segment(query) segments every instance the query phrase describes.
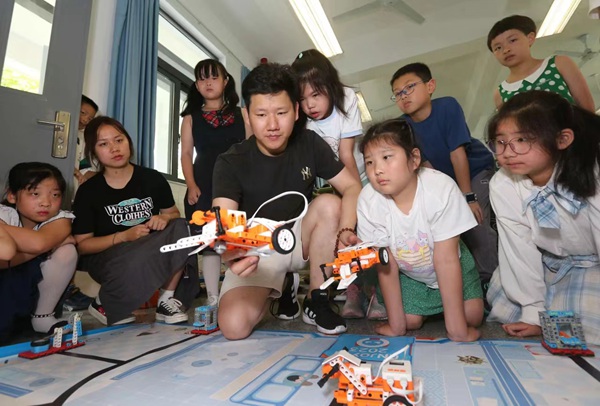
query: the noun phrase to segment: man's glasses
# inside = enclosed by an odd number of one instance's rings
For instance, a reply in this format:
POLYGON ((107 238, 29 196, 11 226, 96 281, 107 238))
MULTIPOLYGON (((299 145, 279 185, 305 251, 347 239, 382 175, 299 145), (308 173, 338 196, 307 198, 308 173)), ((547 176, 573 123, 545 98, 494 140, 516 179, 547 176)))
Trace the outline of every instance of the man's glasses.
POLYGON ((403 95, 409 95, 413 93, 416 86, 421 83, 426 83, 426 81, 420 80, 422 81, 415 82, 408 85, 394 93, 391 95, 390 99, 395 102, 400 99, 403 95))
POLYGON ((515 154, 520 155, 526 154, 530 151, 532 146, 533 140, 525 137, 517 137, 506 141, 498 139, 488 142, 488 146, 495 155, 499 155, 504 154, 507 144, 515 154))

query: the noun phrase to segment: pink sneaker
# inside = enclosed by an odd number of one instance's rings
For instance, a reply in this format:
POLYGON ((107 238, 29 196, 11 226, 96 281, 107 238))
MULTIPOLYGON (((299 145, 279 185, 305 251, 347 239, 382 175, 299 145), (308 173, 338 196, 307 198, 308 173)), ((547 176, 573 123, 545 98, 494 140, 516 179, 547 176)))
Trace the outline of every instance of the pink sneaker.
POLYGON ((377 294, 373 288, 371 297, 367 311, 367 318, 370 320, 388 320, 387 312, 385 306, 378 301, 377 294))
POLYGON ((364 297, 362 292, 360 288, 355 284, 351 284, 346 291, 346 300, 340 315, 344 318, 351 319, 364 318, 365 314, 362 306, 364 297))

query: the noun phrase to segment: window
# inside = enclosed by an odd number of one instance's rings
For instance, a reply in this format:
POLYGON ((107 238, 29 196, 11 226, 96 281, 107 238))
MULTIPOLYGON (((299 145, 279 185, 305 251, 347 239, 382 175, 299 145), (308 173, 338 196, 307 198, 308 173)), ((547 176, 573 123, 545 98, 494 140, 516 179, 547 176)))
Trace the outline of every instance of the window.
POLYGON ((38 1, 17 0, 14 5, 3 69, 0 74, 1 78, 0 86, 6 87, 37 94, 43 94, 46 67, 54 14, 55 0, 38 1))
POLYGON ((188 90, 194 81, 194 66, 201 60, 215 57, 194 40, 182 29, 161 12, 159 17, 158 50, 157 101, 156 105, 154 151, 154 169, 164 173, 169 180, 184 180, 180 162, 181 153, 180 136, 180 131, 182 119, 180 115, 187 97, 188 90))

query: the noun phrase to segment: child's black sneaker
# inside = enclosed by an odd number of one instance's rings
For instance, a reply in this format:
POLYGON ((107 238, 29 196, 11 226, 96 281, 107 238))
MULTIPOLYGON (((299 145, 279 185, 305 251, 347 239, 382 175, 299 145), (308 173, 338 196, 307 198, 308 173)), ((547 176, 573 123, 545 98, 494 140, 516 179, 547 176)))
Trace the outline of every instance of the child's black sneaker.
POLYGON ((338 334, 343 333, 347 330, 345 320, 331 309, 328 296, 328 291, 316 289, 311 292, 311 299, 305 298, 303 305, 303 321, 308 324, 315 325, 318 331, 325 334, 338 334))
POLYGON ((173 324, 188 321, 188 315, 181 309, 182 305, 180 301, 172 297, 167 300, 159 302, 157 306, 156 315, 156 320, 163 321, 167 324, 173 324))
POLYGON ((297 299, 297 295, 299 284, 299 274, 295 272, 293 273, 286 273, 281 297, 272 301, 270 308, 271 313, 274 317, 285 320, 292 320, 299 317, 301 312, 300 306, 297 299))
POLYGON ((71 312, 81 310, 88 308, 91 303, 94 299, 82 293, 80 289, 73 284, 68 286, 66 298, 64 299, 63 306, 63 310, 71 312))

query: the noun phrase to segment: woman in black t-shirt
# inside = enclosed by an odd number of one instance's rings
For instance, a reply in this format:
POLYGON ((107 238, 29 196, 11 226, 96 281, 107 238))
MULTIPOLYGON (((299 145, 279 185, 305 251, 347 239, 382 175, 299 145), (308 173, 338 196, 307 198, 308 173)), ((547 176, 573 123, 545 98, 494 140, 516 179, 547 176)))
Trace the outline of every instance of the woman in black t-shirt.
POLYGON ((123 324, 135 321, 131 313, 149 299, 156 290, 162 287, 155 318, 170 324, 187 321, 188 317, 184 310, 191 301, 198 286, 195 276, 197 263, 193 258, 189 259, 186 250, 160 253, 159 248, 189 235, 188 227, 175 205, 168 182, 157 171, 132 164, 133 148, 131 138, 120 122, 108 117, 96 117, 85 128, 85 155, 100 168, 100 173, 82 185, 78 190, 73 207, 76 219, 73 225, 73 231, 81 257, 79 268, 90 273, 91 277, 101 285, 99 294, 89 307, 90 313, 104 324, 123 324))

